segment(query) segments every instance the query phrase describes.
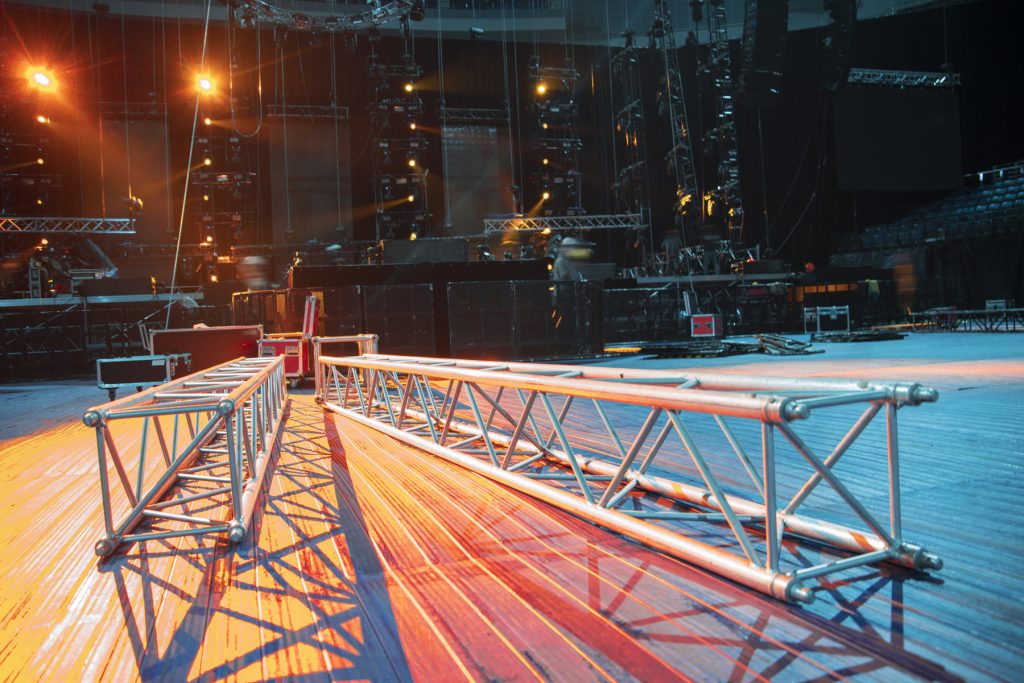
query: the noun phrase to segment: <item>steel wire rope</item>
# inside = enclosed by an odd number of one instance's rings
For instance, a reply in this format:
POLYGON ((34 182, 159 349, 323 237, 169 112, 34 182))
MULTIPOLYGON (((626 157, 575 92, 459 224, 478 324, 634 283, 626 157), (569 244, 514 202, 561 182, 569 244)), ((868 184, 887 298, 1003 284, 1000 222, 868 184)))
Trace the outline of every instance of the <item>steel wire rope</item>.
MULTIPOLYGON (((165 324, 165 328, 169 328, 175 286, 182 240, 184 223, 191 177, 193 155, 194 151, 201 94, 197 88, 195 96, 194 114, 188 154, 177 237, 174 257, 165 324)), ((205 64, 211 8, 213 0, 206 0, 206 8, 204 20, 200 64, 201 72, 205 64)), ((181 56, 179 52, 179 61, 181 56)))
POLYGON ((444 187, 445 205, 445 220, 444 229, 446 237, 452 227, 451 222, 450 191, 448 179, 448 146, 446 142, 446 132, 447 116, 446 112, 444 71, 445 71, 442 36, 444 23, 443 13, 440 2, 438 5, 437 38, 438 66, 440 102, 441 128, 440 140, 442 155, 442 182, 444 187))
MULTIPOLYGON (((508 42, 505 3, 501 3, 501 22, 502 44, 504 101, 505 106, 509 161, 509 182, 515 184, 516 173, 514 155, 514 147, 512 131, 512 113, 509 82, 508 59, 508 42)), ((518 192, 511 192, 512 208, 511 215, 517 212, 516 198, 521 192, 521 188, 518 192)))
POLYGON ((819 145, 819 159, 815 174, 814 188, 804 208, 799 216, 793 224, 789 232, 779 245, 776 250, 780 252, 786 244, 795 233, 797 228, 799 227, 811 206, 815 204, 820 182, 821 172, 828 158, 825 147, 826 127, 823 120, 821 126, 819 145))
MULTIPOLYGON (((340 139, 338 121, 338 107, 336 61, 336 35, 332 32, 330 36, 330 51, 331 104, 335 143, 334 145, 335 159, 336 198, 337 220, 336 228, 341 229, 342 206, 341 201, 341 179, 340 139)), ((340 239, 340 235, 336 231, 336 236, 340 239)))
POLYGON ((278 53, 277 62, 280 66, 280 85, 278 89, 278 70, 275 66, 275 96, 280 90, 282 121, 284 172, 284 189, 286 218, 285 233, 286 241, 290 241, 293 237, 291 220, 290 183, 288 128, 287 93, 285 62, 287 32, 275 35, 275 48, 278 53))
POLYGON ((765 243, 766 249, 771 248, 769 237, 776 224, 782 216, 784 210, 787 205, 800 174, 812 141, 815 129, 818 123, 824 104, 824 100, 819 100, 818 106, 815 110, 815 113, 810 125, 807 128, 807 136, 797 169, 794 173, 789 187, 779 207, 775 218, 766 229, 765 238, 765 243))
POLYGON ((134 227, 134 195, 132 185, 131 156, 131 150, 129 130, 128 90, 126 42, 124 0, 122 0, 120 18, 122 58, 124 121, 126 172, 128 191, 128 202, 129 214, 132 219, 132 224, 134 227))

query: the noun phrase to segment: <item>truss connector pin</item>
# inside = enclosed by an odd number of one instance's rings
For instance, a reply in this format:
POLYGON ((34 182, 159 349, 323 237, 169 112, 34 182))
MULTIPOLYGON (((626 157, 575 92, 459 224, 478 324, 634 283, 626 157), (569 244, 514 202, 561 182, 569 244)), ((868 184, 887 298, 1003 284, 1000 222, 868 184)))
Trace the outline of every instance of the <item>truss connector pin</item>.
POLYGON ((94 550, 95 554, 99 557, 108 557, 113 553, 116 546, 111 539, 102 539, 95 543, 94 550))
POLYGON ((939 396, 939 392, 933 388, 925 387, 914 382, 913 384, 899 384, 894 387, 892 392, 892 396, 895 401, 900 404, 915 406, 924 403, 934 402, 938 400, 939 396))
POLYGON ((89 427, 95 427, 102 423, 104 419, 104 414, 102 411, 94 410, 90 410, 85 412, 82 419, 84 424, 89 427))
POLYGON ((795 602, 805 604, 812 604, 815 600, 815 594, 810 588, 799 583, 793 582, 787 587, 786 594, 786 599, 791 602, 795 602))
POLYGON ((228 536, 230 541, 237 544, 243 540, 246 534, 246 527, 237 521, 232 521, 229 526, 228 536))
POLYGON ((230 399, 223 399, 217 405, 217 413, 222 416, 227 416, 233 414, 236 409, 236 405, 234 401, 230 399))
POLYGON ((811 411, 809 406, 798 403, 790 399, 784 399, 778 405, 778 412, 780 417, 786 421, 797 419, 805 419, 809 418, 811 411))
POLYGON ((894 553, 905 561, 900 564, 905 564, 920 571, 934 570, 937 571, 942 569, 944 565, 942 558, 934 553, 930 552, 918 545, 905 543, 898 547, 894 553))

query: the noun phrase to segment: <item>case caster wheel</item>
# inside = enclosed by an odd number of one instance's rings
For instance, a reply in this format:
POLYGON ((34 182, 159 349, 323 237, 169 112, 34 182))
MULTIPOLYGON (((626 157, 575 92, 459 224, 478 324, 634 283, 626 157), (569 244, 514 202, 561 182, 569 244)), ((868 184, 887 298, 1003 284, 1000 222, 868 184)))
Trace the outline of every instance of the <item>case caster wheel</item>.
POLYGON ((107 391, 109 400, 111 401, 115 400, 116 396, 116 389, 108 389, 107 391))
POLYGON ((294 390, 298 388, 301 382, 301 379, 289 379, 288 382, 288 386, 290 390, 294 390))

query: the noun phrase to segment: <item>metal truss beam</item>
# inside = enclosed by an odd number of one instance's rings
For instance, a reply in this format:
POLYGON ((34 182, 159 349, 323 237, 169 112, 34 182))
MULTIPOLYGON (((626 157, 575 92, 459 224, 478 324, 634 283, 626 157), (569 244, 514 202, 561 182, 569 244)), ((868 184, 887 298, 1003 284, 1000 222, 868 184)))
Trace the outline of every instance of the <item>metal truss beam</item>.
POLYGON ((88 218, 26 217, 0 217, 0 232, 19 233, 45 233, 96 234, 135 234, 134 219, 128 218, 88 218))
POLYGON ((274 450, 287 401, 283 356, 271 358, 237 359, 121 399, 88 409, 82 417, 87 427, 95 428, 105 532, 94 548, 98 557, 110 556, 122 543, 185 536, 225 533, 231 542, 240 542, 247 533, 271 454, 274 450), (211 503, 226 506, 227 514, 211 514, 211 503))
POLYGON ((161 119, 167 117, 167 104, 163 102, 129 102, 109 101, 100 103, 100 110, 102 115, 107 118, 119 117, 133 119, 161 119))
POLYGON ((351 31, 388 23, 408 14, 414 3, 409 0, 393 0, 389 2, 376 1, 369 4, 370 9, 343 15, 310 13, 279 7, 273 3, 262 0, 239 0, 235 14, 236 19, 242 28, 253 26, 257 19, 262 25, 280 26, 295 31, 326 32, 351 31))
POLYGON ((829 573, 883 561, 917 569, 941 569, 941 559, 902 538, 896 409, 937 400, 937 392, 917 384, 662 372, 603 367, 508 363, 366 354, 355 357, 318 356, 317 399, 325 408, 645 544, 782 600, 810 603, 815 595, 804 582, 829 573), (877 492, 858 482, 844 483, 835 465, 851 450, 877 458, 888 471, 887 506, 872 504, 877 492), (803 504, 821 484, 847 506, 829 506, 829 520, 816 519, 803 504), (811 564, 794 542, 801 537, 843 551, 843 557, 811 564), (845 425, 830 438, 822 437, 820 424, 805 428, 812 445, 796 432, 796 423, 809 420, 823 410, 829 425, 845 425), (878 415, 884 426, 881 443, 864 445, 862 436, 878 415), (802 459, 809 467, 793 468, 788 461, 802 459), (857 527, 836 522, 849 518, 857 527))
POLYGON ((530 218, 518 217, 484 220, 484 234, 514 230, 540 231, 549 230, 553 232, 562 231, 604 229, 624 229, 645 228, 647 224, 642 215, 636 214, 596 215, 536 217, 530 218))
POLYGON ((950 89, 960 87, 960 73, 882 70, 854 68, 849 71, 848 84, 882 86, 904 88, 937 88, 950 89))
POLYGON ((309 119, 348 120, 350 116, 350 111, 348 107, 317 106, 307 105, 288 105, 270 104, 267 108, 267 118, 296 118, 309 119))
POLYGON ((505 109, 482 109, 441 107, 440 116, 445 125, 459 125, 485 123, 498 123, 507 124, 509 120, 509 112, 505 109))

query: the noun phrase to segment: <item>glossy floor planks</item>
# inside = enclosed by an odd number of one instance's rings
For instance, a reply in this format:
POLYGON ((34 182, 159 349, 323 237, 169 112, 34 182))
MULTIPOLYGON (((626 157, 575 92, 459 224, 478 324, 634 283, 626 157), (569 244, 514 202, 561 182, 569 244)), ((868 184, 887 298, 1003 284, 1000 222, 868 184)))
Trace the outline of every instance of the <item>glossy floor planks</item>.
MULTIPOLYGON (((929 577, 899 570, 860 568, 820 582, 813 606, 791 607, 656 553, 340 418, 320 412, 308 395, 294 395, 251 538, 236 549, 212 540, 176 539, 131 547, 111 561, 98 564, 90 548, 102 532, 93 435, 76 417, 104 396, 86 383, 0 386, 0 680, 563 680, 771 680, 920 678, 942 680, 1012 679, 1021 668, 1024 613, 1017 595, 1023 539, 1016 525, 1024 488, 1018 477, 1024 453, 1024 428, 1018 418, 1024 399, 1024 346, 1015 335, 914 335, 903 342, 829 346, 827 354, 800 359, 639 360, 643 366, 924 380, 941 389, 940 403, 907 413, 902 423, 906 535, 944 556, 947 568, 929 577), (57 389, 59 409, 46 411, 57 389), (32 415, 47 416, 35 429, 32 415)), ((851 474, 869 486, 873 472, 850 461, 851 474)))

